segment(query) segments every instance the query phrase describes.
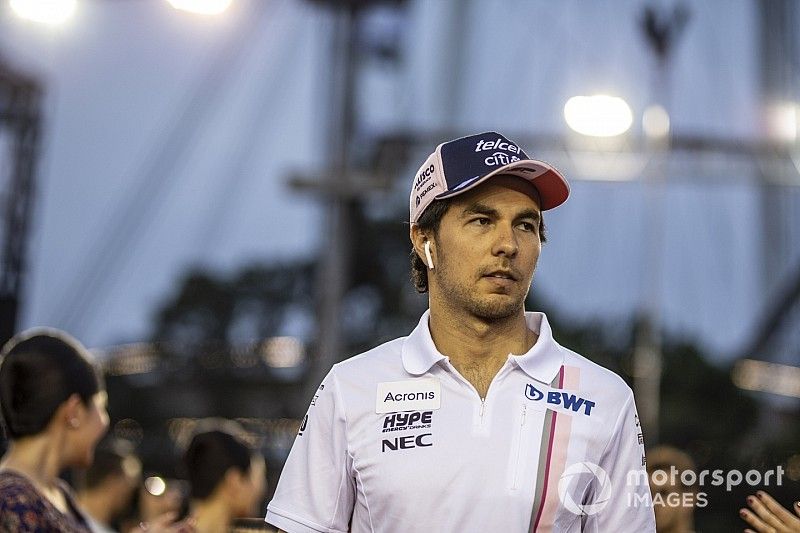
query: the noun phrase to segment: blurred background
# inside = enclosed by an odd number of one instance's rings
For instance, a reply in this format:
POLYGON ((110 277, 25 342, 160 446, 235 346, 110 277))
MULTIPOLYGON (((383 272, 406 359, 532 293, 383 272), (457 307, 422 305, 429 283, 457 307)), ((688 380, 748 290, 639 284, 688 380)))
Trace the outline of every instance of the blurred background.
MULTIPOLYGON (((480 131, 499 130, 532 154, 563 169, 573 188, 568 203, 545 216, 549 232, 527 306, 547 312, 560 342, 621 374, 634 387, 648 445, 671 444, 689 452, 700 469, 786 469, 783 486, 767 488, 787 507, 800 493, 800 3, 794 0, 615 0, 607 2, 516 0, 1 0, 0 22, 0 342, 27 326, 44 325, 63 328, 94 349, 106 372, 113 435, 135 443, 147 471, 173 477, 181 444, 199 421, 212 417, 235 418, 267 457, 271 494, 312 392, 333 363, 411 330, 428 304, 409 282, 408 196, 414 171, 439 142, 480 131)), ((709 506, 697 509, 697 530, 722 531, 742 526, 736 512, 753 488, 708 487, 709 506)))

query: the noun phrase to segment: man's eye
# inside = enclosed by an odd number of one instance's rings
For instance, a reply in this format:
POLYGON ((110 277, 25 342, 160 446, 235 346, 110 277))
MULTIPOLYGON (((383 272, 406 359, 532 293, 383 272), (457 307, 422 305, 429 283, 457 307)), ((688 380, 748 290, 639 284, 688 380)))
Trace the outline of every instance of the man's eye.
POLYGON ((529 222, 522 222, 521 224, 520 222, 520 227, 525 231, 531 232, 535 231, 536 227, 533 223, 529 222))
POLYGON ((486 217, 478 217, 472 220, 473 225, 474 224, 481 225, 481 226, 489 224, 490 220, 486 217))

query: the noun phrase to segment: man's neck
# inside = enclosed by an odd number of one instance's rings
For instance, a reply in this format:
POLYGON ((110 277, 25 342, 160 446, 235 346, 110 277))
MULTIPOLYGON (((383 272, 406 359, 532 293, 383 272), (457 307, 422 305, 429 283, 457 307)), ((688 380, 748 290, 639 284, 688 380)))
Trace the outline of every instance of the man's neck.
POLYGON ((431 309, 429 325, 433 341, 438 351, 449 358, 456 370, 476 388, 481 398, 485 398, 490 383, 507 359, 509 354, 523 355, 534 345, 538 337, 536 333, 528 329, 523 310, 516 314, 505 319, 489 321, 469 314, 452 312, 452 310, 440 307, 431 302, 431 309))

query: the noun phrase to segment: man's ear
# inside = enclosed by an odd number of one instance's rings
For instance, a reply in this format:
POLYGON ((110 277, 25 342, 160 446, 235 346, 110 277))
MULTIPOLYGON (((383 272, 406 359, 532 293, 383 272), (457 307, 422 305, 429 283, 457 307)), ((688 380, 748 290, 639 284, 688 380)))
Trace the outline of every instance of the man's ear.
POLYGON ((434 262, 433 253, 434 244, 432 240, 434 235, 425 232, 417 224, 412 224, 410 230, 410 238, 415 251, 425 265, 432 269, 429 259, 434 262), (426 255, 426 243, 428 243, 429 249, 428 253, 426 255))

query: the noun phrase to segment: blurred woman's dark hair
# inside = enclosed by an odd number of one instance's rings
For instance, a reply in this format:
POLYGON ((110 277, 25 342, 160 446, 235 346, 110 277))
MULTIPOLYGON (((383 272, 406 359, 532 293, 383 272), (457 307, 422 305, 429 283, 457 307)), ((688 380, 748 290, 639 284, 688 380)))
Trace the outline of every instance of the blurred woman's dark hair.
POLYGON ((7 437, 12 440, 40 433, 46 428, 59 406, 73 394, 77 394, 85 404, 89 405, 93 396, 104 388, 101 376, 91 361, 91 357, 86 350, 77 340, 58 330, 38 328, 21 333, 10 340, 0 353, 0 412, 7 437))
POLYGON ((193 499, 206 499, 212 494, 230 468, 235 468, 244 474, 249 471, 254 451, 249 446, 228 432, 217 430, 212 430, 196 434, 192 439, 184 455, 184 462, 191 489, 190 493, 193 499))

